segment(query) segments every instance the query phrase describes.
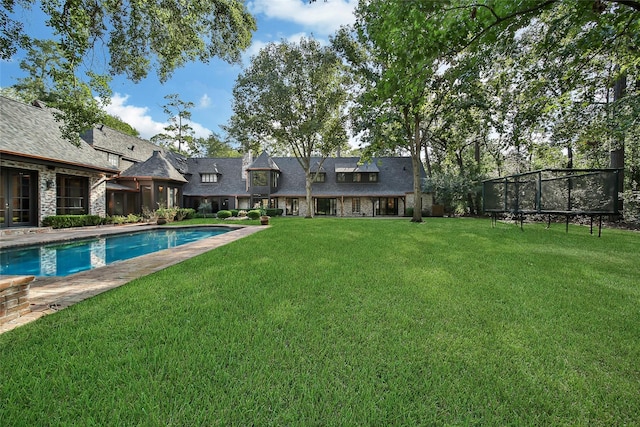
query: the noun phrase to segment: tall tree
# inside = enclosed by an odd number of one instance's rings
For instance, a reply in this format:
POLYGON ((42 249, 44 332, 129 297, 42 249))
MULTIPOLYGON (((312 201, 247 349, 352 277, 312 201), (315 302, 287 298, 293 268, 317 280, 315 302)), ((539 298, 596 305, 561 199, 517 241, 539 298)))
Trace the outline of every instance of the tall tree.
POLYGON ((135 83, 146 77, 151 69, 155 69, 161 82, 166 81, 175 69, 193 61, 207 62, 215 56, 231 63, 239 62, 241 52, 250 45, 251 35, 256 28, 255 20, 245 9, 244 2, 236 0, 168 1, 157 2, 141 0, 121 1, 98 0, 3 0, 0 12, 0 59, 9 60, 19 48, 28 48, 34 41, 26 32, 21 18, 38 4, 48 18, 45 24, 50 28, 60 51, 61 65, 52 76, 57 92, 71 94, 66 101, 57 106, 61 111, 59 119, 66 123, 63 133, 72 140, 77 137, 74 133, 99 121, 99 113, 87 100, 99 96, 104 104, 109 100, 108 76, 124 74, 135 83), (106 57, 108 63, 102 66, 94 60, 99 57, 106 57), (79 75, 82 69, 87 70, 84 76, 79 75))
POLYGON ((165 133, 158 134, 152 137, 150 141, 182 154, 193 155, 198 155, 198 148, 194 143, 194 131, 189 122, 191 118, 191 110, 195 103, 182 101, 177 94, 169 94, 164 97, 168 102, 163 107, 164 113, 168 115, 168 125, 164 127, 165 133))
POLYGON ((275 152, 283 152, 294 155, 305 172, 307 215, 313 217, 312 195, 313 169, 312 158, 319 157, 318 171, 326 158, 347 145, 345 104, 346 96, 344 75, 341 62, 335 52, 328 47, 323 47, 314 39, 304 38, 298 43, 282 42, 268 44, 253 58, 248 68, 238 76, 234 88, 233 115, 226 130, 246 147, 255 147, 261 143, 275 152))
POLYGON ((456 90, 459 78, 449 70, 454 57, 448 56, 441 29, 445 23, 434 23, 428 26, 425 18, 434 7, 433 2, 408 2, 401 0, 382 1, 378 0, 368 1, 362 0, 356 12, 356 28, 359 41, 369 52, 367 61, 375 66, 364 68, 365 74, 370 75, 375 84, 365 85, 365 92, 359 101, 367 110, 375 111, 375 126, 371 127, 379 136, 371 140, 377 144, 394 148, 399 147, 410 153, 413 166, 413 180, 414 208, 412 222, 422 222, 422 189, 421 164, 423 156, 428 153, 422 149, 425 145, 424 139, 430 136, 445 108, 445 103, 450 92, 456 90))

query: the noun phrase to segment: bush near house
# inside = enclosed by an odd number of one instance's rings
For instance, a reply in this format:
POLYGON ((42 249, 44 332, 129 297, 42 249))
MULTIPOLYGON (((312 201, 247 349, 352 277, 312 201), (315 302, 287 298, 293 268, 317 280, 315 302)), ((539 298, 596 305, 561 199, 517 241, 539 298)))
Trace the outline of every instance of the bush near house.
POLYGON ((44 218, 42 222, 43 226, 47 227, 51 227, 55 229, 77 227, 101 225, 105 223, 106 219, 96 215, 56 215, 54 216, 49 216, 44 218))
POLYGON ((260 211, 258 210, 251 210, 247 212, 247 216, 251 219, 255 220, 259 218, 261 215, 260 211))
POLYGON ((225 219, 230 217, 232 216, 232 212, 228 210, 221 210, 217 212, 217 218, 221 219, 225 219))

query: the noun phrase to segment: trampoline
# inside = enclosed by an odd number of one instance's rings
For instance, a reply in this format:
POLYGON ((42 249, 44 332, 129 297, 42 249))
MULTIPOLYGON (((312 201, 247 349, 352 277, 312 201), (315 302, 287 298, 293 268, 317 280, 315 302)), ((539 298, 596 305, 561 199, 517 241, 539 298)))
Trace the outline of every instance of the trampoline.
POLYGON ((603 215, 617 216, 621 213, 618 200, 619 184, 622 169, 544 169, 535 171, 487 180, 483 181, 483 206, 484 212, 491 214, 493 226, 496 222, 499 214, 513 214, 522 227, 525 215, 548 215, 548 226, 550 226, 552 216, 565 216, 567 232, 570 218, 578 216, 588 216, 591 220, 591 233, 593 233, 593 222, 595 217, 599 217, 598 237, 601 233, 603 215))

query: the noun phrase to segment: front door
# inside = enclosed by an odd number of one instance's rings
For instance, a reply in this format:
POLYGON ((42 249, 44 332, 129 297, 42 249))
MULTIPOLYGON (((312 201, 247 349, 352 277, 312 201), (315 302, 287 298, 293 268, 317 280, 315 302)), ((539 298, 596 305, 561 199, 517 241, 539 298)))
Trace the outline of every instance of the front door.
POLYGON ((11 169, 2 169, 0 176, 0 227, 25 226, 37 225, 36 205, 37 195, 37 173, 34 171, 11 169))

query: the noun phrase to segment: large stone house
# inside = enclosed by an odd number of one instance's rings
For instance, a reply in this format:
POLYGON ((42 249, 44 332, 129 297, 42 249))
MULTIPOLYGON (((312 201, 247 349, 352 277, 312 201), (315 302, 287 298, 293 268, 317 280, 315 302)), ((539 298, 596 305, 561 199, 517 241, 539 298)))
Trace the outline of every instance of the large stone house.
MULTIPOLYGON (((80 146, 76 147, 61 137, 58 126, 49 110, 43 105, 29 105, 0 97, 0 166, 2 171, 0 185, 0 227, 38 226, 46 216, 60 214, 124 215, 166 207, 188 207, 197 209, 205 202, 213 212, 223 209, 250 209, 258 205, 282 209, 285 215, 306 215, 305 173, 295 157, 270 157, 265 151, 255 159, 249 154, 236 158, 187 158, 159 147, 149 142, 100 125, 84 133, 80 146)), ((312 186, 313 215, 352 216, 402 216, 413 203, 413 177, 411 159, 406 157, 378 157, 364 164, 356 157, 330 157, 320 165, 320 159, 314 159, 312 171, 319 172, 312 186)), ((423 195, 423 210, 431 210, 431 195, 423 195)))

